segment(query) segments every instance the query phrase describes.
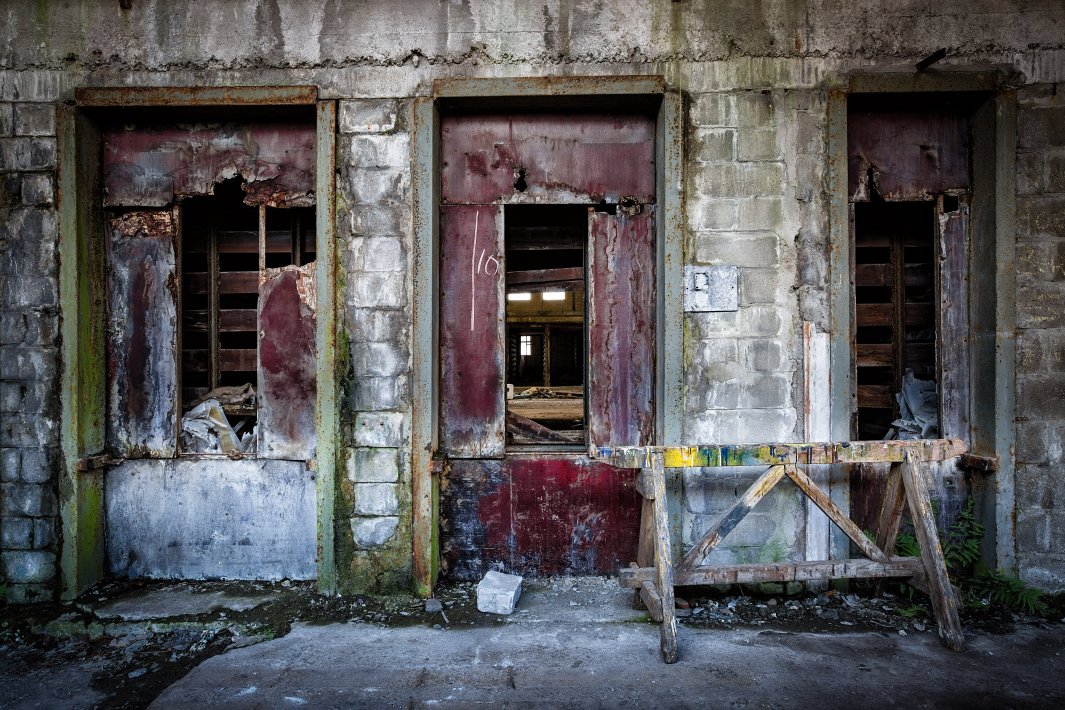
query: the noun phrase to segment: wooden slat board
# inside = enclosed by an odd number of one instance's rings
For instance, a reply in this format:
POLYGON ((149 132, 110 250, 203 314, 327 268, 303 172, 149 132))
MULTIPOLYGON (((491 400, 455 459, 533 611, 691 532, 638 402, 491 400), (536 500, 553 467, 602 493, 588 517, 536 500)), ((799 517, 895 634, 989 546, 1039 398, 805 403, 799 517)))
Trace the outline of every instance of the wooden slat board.
POLYGON ((177 363, 177 324, 175 242, 177 222, 172 210, 130 212, 110 218, 107 243, 108 281, 108 334, 107 350, 108 394, 107 441, 112 454, 123 457, 171 457, 176 453, 177 363))
POLYGON ((622 213, 591 212, 588 269, 588 431, 590 444, 647 445, 654 439, 654 381, 656 308, 655 291, 655 211, 653 205, 644 205, 640 214, 629 216, 622 213))
POLYGON ((624 197, 631 197, 641 203, 654 203, 654 120, 640 115, 567 114, 487 115, 451 115, 441 119, 442 142, 441 169, 443 199, 445 203, 494 203, 527 196, 557 203, 617 203, 624 197), (520 170, 524 170, 525 190, 516 190, 515 185, 520 170))
POLYGON ((492 206, 446 206, 441 208, 440 238, 442 259, 440 277, 440 449, 447 456, 461 458, 502 457, 505 445, 505 309, 504 290, 505 286, 504 251, 499 208, 492 206))
POLYGON ((316 307, 314 281, 315 262, 299 267, 292 266, 268 270, 261 288, 259 304, 258 421, 257 455, 262 458, 308 460, 314 457, 316 445, 316 427, 315 416, 317 389, 316 370, 316 307))

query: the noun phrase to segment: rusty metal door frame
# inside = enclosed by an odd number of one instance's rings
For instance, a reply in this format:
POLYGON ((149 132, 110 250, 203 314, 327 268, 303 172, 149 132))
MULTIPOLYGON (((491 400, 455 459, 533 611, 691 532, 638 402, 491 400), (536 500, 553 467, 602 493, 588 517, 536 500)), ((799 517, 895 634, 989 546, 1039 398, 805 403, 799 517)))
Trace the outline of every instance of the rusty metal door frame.
POLYGON ((683 187, 683 106, 681 93, 668 90, 662 76, 580 77, 462 79, 437 80, 432 96, 416 99, 413 112, 412 147, 415 270, 413 315, 412 442, 413 571, 415 590, 422 596, 430 595, 439 571, 439 471, 434 470, 433 456, 436 451, 439 407, 438 376, 438 331, 439 237, 438 232, 440 121, 441 103, 456 101, 501 101, 512 107, 538 107, 546 105, 594 107, 644 100, 657 105, 655 153, 658 213, 657 238, 657 348, 660 355, 656 364, 656 440, 661 444, 680 444, 682 424, 682 314, 678 304, 682 301, 683 187))
MULTIPOLYGON (((1015 437, 1015 292, 1014 254, 1016 98, 1009 86, 1010 77, 994 70, 855 74, 841 80, 829 90, 827 112, 827 151, 829 182, 831 370, 831 438, 843 441, 851 437, 853 403, 851 279, 847 138, 848 98, 849 94, 983 92, 990 98, 972 116, 973 229, 984 238, 971 240, 970 273, 993 273, 992 279, 973 279, 970 286, 970 311, 972 323, 970 394, 982 406, 973 408, 971 448, 977 453, 998 456, 1001 467, 985 493, 981 516, 993 541, 985 551, 985 559, 1003 570, 1015 570, 1014 528, 1013 449, 1015 437)), ((844 509, 849 509, 849 484, 846 474, 832 474, 831 498, 844 509)), ((833 550, 847 543, 839 534, 832 539, 833 550)))
POLYGON ((64 467, 58 489, 63 534, 60 561, 62 599, 72 599, 104 576, 103 469, 100 465, 106 409, 104 391, 105 337, 100 298, 94 298, 94 286, 102 278, 99 120, 129 109, 178 109, 307 107, 315 115, 317 139, 316 158, 317 230, 320 241, 316 275, 318 304, 317 353, 318 400, 316 406, 317 450, 313 465, 317 472, 318 587, 327 594, 336 590, 333 525, 338 412, 339 401, 336 395, 335 278, 335 148, 336 102, 319 100, 316 86, 243 86, 237 87, 88 87, 75 90, 75 104, 58 107, 60 302, 62 315, 61 444, 64 467))

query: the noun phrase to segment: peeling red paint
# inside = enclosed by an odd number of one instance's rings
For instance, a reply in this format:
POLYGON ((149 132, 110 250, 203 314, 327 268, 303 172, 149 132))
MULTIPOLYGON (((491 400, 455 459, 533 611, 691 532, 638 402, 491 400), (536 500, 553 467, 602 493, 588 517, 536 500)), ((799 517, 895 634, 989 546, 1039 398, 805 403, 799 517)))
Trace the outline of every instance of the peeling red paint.
POLYGON ((314 457, 316 443, 315 410, 316 394, 315 309, 313 303, 314 290, 307 285, 313 284, 314 266, 312 262, 301 267, 292 266, 268 271, 260 290, 259 321, 259 371, 258 456, 265 458, 308 460, 314 457))
POLYGON ((442 190, 444 203, 492 203, 525 197, 556 202, 619 202, 622 195, 632 195, 641 203, 654 202, 654 121, 648 117, 633 115, 532 114, 527 115, 452 116, 442 119, 442 190), (514 188, 520 171, 526 185, 522 191, 514 188))
POLYGON ((635 560, 642 500, 635 488, 636 470, 619 469, 581 457, 557 456, 513 457, 502 461, 452 461, 445 481, 444 552, 450 577, 473 580, 495 565, 508 571, 530 576, 565 574, 609 574, 635 560))
POLYGON ((218 126, 193 125, 109 130, 103 136, 104 206, 162 207, 184 197, 211 195, 217 183, 239 176, 244 181, 246 204, 288 207, 309 206, 315 203, 315 131, 312 125, 286 124, 227 124, 218 126))

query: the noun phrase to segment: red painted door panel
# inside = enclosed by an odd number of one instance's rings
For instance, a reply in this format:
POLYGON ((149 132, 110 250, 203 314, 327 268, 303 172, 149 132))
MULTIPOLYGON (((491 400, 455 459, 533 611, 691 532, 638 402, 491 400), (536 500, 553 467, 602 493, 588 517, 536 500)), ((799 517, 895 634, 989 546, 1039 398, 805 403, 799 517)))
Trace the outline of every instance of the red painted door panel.
POLYGON ((587 318, 588 324, 588 430, 590 446, 623 445, 649 445, 653 442, 654 418, 655 316, 655 211, 653 205, 644 205, 638 214, 595 212, 591 214, 589 242, 587 318))
POLYGON ((440 447, 443 454, 456 458, 502 457, 505 445, 505 391, 504 387, 505 319, 503 246, 499 208, 492 206, 448 206, 441 208, 440 238, 442 258, 440 284, 440 447))

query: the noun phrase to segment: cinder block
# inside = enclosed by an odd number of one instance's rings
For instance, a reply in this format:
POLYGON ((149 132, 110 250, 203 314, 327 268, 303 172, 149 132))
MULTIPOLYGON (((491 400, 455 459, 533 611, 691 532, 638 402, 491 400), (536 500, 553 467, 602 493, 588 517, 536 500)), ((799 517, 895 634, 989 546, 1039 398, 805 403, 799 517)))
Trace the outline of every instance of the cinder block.
POLYGON ((739 161, 756 161, 779 160, 782 156, 776 127, 769 128, 757 128, 741 129, 738 134, 736 146, 736 156, 739 161))
POLYGON ((27 205, 52 205, 54 201, 53 177, 49 174, 29 174, 23 176, 21 189, 22 202, 27 205))
POLYGON ((738 406, 743 409, 779 409, 790 405, 790 379, 782 375, 761 374, 745 378, 740 392, 738 406))
POLYGON ((1047 329, 1054 329, 1065 328, 1065 289, 1054 283, 1039 282, 1018 288, 1017 301, 1018 318, 1017 322, 1018 328, 1047 329))
POLYGON ((6 599, 11 604, 29 604, 50 601, 54 597, 49 585, 43 584, 22 584, 8 583, 6 589, 6 599))
POLYGON ((713 264, 728 264, 744 267, 774 268, 779 265, 779 239, 775 234, 767 232, 704 232, 697 235, 695 258, 697 262, 713 264))
POLYGON ((739 205, 738 200, 701 198, 694 195, 688 204, 687 211, 689 229, 696 232, 706 230, 733 230, 739 225, 739 205))
POLYGON ((705 408, 709 410, 718 409, 735 409, 738 404, 742 385, 736 378, 722 381, 707 381, 706 386, 705 408))
POLYGON ((397 485, 378 483, 355 484, 355 501, 353 510, 355 515, 378 516, 392 516, 398 514, 397 485))
POLYGON ((20 517, 5 517, 0 520, 0 549, 13 550, 31 549, 33 545, 33 519, 20 517))
POLYGON ((48 170, 55 167, 56 144, 54 138, 24 137, 15 137, 11 138, 0 138, 0 172, 15 171, 23 172, 48 170))
POLYGON ((1044 150, 1048 147, 1065 146, 1065 107, 1043 107, 1019 110, 1017 118, 1018 128, 1017 148, 1022 149, 1044 150))
POLYGON ((47 449, 35 448, 23 451, 21 459, 21 479, 28 483, 47 483, 52 480, 53 468, 51 461, 52 457, 47 449))
POLYGON ((742 334, 753 337, 769 337, 778 335, 782 325, 782 321, 779 309, 771 306, 750 306, 740 310, 742 334))
POLYGON ((3 313, 0 317, 0 344, 4 345, 19 344, 24 342, 26 335, 27 325, 25 316, 20 313, 3 313))
POLYGON ((8 551, 1 554, 5 576, 10 583, 43 583, 52 580, 55 575, 55 556, 52 552, 40 551, 8 551))
POLYGON ((22 136, 52 136, 56 134, 55 125, 55 108, 53 104, 33 103, 15 103, 14 108, 14 114, 15 134, 22 136))
POLYGON ((41 517, 53 515, 55 510, 54 495, 50 489, 44 485, 24 483, 8 483, 3 485, 3 502, 2 515, 12 517, 41 517))
POLYGON ((710 129, 696 129, 692 135, 691 151, 690 155, 696 160, 701 162, 714 163, 736 160, 736 130, 728 128, 712 128, 710 129))
POLYGON ((778 282, 780 275, 779 270, 774 268, 745 268, 740 270, 739 281, 739 302, 741 306, 756 304, 776 303, 778 282))
POLYGON ((341 161, 353 167, 366 168, 401 168, 409 166, 411 160, 409 135, 405 133, 384 135, 355 135, 348 138, 342 150, 341 161))
POLYGON ((736 108, 735 96, 725 93, 703 93, 694 96, 691 104, 690 113, 691 120, 693 125, 703 127, 737 127, 736 108))
POLYGON ((784 190, 784 165, 779 162, 750 162, 746 163, 725 163, 705 166, 694 175, 696 193, 710 197, 729 197, 740 198, 754 195, 765 196, 782 195, 784 190))
POLYGON ((1065 195, 1037 195, 1017 198, 1017 234, 1019 240, 1046 239, 1056 239, 1065 237, 1065 195))
POLYGON ((21 450, 16 448, 5 448, 0 450, 0 482, 13 482, 18 480, 21 461, 21 450))
POLYGON ((393 99, 359 99, 361 100, 340 101, 338 115, 338 128, 341 133, 385 133, 396 129, 398 113, 398 102, 393 99))
POLYGON ((522 577, 489 570, 477 586, 477 607, 479 612, 507 615, 512 613, 521 594, 522 577))
POLYGON ((405 271, 407 264, 401 240, 391 237, 380 237, 367 240, 364 247, 362 267, 365 271, 376 272, 388 272, 405 271))
POLYGON ((399 449, 377 448, 357 448, 351 450, 347 462, 347 478, 354 483, 395 483, 400 479, 399 449))
POLYGON ((403 414, 396 412, 361 412, 356 415, 354 438, 355 446, 367 447, 400 448, 404 442, 403 430, 404 421, 403 414))
POLYGON ((3 101, 0 105, 0 137, 8 137, 12 135, 14 131, 13 104, 3 101))
POLYGON ((783 199, 779 197, 753 197, 739 201, 739 226, 746 231, 760 231, 779 232, 783 224, 783 199))
POLYGON ((54 518, 39 518, 33 520, 33 549, 40 550, 46 550, 52 548, 55 539, 54 522, 54 518))
POLYGON ((1065 192, 1065 153, 1059 152, 1046 155, 1043 179, 1044 188, 1046 192, 1058 193, 1065 192))
POLYGON ((26 327, 25 338, 26 345, 47 346, 53 346, 57 344, 59 333, 59 319, 57 315, 38 311, 30 311, 25 314, 25 323, 26 327))
POLYGON ((370 517, 366 518, 355 518, 351 522, 354 543, 361 549, 371 549, 380 547, 388 543, 395 537, 399 521, 398 517, 370 517))
POLYGON ((408 367, 408 354, 405 347, 397 342, 380 342, 376 343, 362 343, 352 346, 353 366, 357 377, 366 375, 379 377, 396 375, 406 371, 408 367))
POLYGON ((786 357, 785 345, 777 340, 765 339, 747 340, 744 346, 744 360, 748 370, 756 372, 777 372, 783 369, 786 357))
POLYGON ((410 213, 408 205, 397 205, 391 204, 362 204, 350 206, 347 221, 353 235, 357 235, 373 237, 380 236, 396 236, 410 233, 410 213))
POLYGON ((372 376, 357 376, 354 381, 352 403, 353 409, 360 411, 382 411, 399 409, 407 404, 402 395, 404 391, 400 386, 401 381, 405 381, 405 377, 389 376, 378 377, 372 376))
POLYGON ((21 411, 23 399, 24 385, 18 382, 0 382, 0 413, 15 413, 21 411))
POLYGON ((1044 161, 1042 152, 1018 152, 1016 164, 1017 168, 1016 182, 1018 195, 1029 195, 1043 192, 1044 161))
POLYGON ((406 305, 406 287, 403 272, 362 272, 349 275, 349 298, 348 305, 357 307, 386 308, 398 308, 406 305))
POLYGON ((353 203, 374 204, 389 203, 404 204, 409 200, 410 186, 410 173, 408 169, 392 168, 353 168, 348 171, 347 193, 353 203))
POLYGON ((402 312, 394 310, 384 310, 371 308, 349 308, 347 311, 349 327, 349 332, 352 342, 380 342, 394 340, 401 342, 405 341, 409 321, 402 312))

